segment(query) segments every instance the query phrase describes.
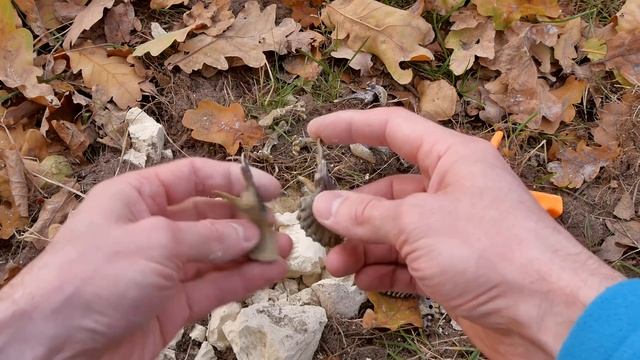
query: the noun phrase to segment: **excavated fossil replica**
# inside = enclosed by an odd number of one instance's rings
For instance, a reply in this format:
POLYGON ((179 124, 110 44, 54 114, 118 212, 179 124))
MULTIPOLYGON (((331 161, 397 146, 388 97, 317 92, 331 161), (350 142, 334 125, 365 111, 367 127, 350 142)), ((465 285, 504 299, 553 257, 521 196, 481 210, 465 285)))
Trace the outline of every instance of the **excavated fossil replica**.
MULTIPOLYGON (((331 248, 343 242, 343 238, 334 233, 319 223, 313 215, 312 208, 313 202, 316 196, 323 191, 339 189, 337 184, 329 173, 326 161, 324 160, 322 152, 322 146, 318 141, 317 148, 317 169, 314 175, 314 181, 312 182, 305 178, 300 178, 309 191, 309 195, 303 197, 300 203, 297 217, 303 230, 310 238, 324 246, 331 248)), ((415 296, 414 294, 405 293, 393 291, 388 291, 381 294, 396 298, 407 298, 415 296)))

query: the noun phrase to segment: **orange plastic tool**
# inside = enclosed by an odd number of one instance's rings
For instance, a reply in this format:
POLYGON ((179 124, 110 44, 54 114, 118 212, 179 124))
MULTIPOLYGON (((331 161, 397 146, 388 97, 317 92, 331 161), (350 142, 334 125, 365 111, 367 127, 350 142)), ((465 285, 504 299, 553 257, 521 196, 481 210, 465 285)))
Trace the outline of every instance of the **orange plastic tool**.
MULTIPOLYGON (((554 218, 557 218, 562 215, 563 211, 563 200, 560 196, 553 194, 541 192, 533 191, 529 191, 541 207, 546 210, 548 214, 554 218)), ((504 133, 501 131, 497 131, 493 136, 489 142, 496 148, 498 148, 502 141, 504 137, 504 133)))

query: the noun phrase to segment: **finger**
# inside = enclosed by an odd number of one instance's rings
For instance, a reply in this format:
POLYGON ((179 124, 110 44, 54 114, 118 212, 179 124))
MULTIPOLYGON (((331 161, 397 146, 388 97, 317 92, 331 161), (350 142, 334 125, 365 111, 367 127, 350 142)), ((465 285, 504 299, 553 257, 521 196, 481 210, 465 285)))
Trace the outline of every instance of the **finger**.
POLYGON ((142 233, 151 234, 158 234, 158 238, 152 244, 166 255, 166 257, 175 259, 184 264, 192 262, 207 262, 211 264, 220 264, 239 259, 253 249, 259 240, 260 234, 256 226, 246 220, 219 220, 209 219, 197 221, 173 221, 160 217, 152 217, 136 223, 142 233))
POLYGON ((421 292, 416 285, 414 278, 410 274, 406 266, 390 265, 374 265, 365 267, 355 275, 355 282, 358 287, 366 291, 375 291, 379 292, 386 291, 392 291, 408 293, 415 293, 420 294, 421 292))
POLYGON ((342 111, 322 116, 311 121, 308 126, 310 136, 317 137, 330 144, 344 144, 361 143, 374 146, 387 146, 411 163, 418 165, 422 171, 426 171, 431 174, 437 163, 454 143, 465 137, 458 133, 401 108, 382 108, 367 110, 352 110, 342 111))
POLYGON ((426 181, 423 176, 415 174, 405 174, 401 175, 395 175, 384 178, 368 184, 354 190, 356 192, 381 197, 388 199, 401 199, 414 193, 426 191, 426 181))
MULTIPOLYGON (((190 158, 175 161, 143 170, 133 172, 114 178, 96 186, 92 196, 101 200, 134 208, 128 215, 143 215, 137 217, 162 214, 167 206, 178 204, 189 198, 197 196, 212 196, 217 190, 238 195, 244 190, 246 186, 238 163, 224 162, 200 158, 190 158)), ((251 169, 253 179, 264 201, 268 201, 278 196, 280 192, 280 185, 276 179, 264 172, 256 169, 251 169)))
POLYGON ((270 263, 248 262, 240 265, 236 268, 223 271, 216 271, 208 273, 199 278, 184 284, 185 293, 190 311, 189 320, 191 322, 202 318, 216 307, 232 301, 239 301, 245 298, 257 290, 267 287, 286 276, 287 266, 285 260, 280 260, 270 263))
POLYGON ((344 191, 326 191, 319 194, 314 201, 313 212, 317 220, 328 229, 346 238, 376 242, 393 243, 393 233, 387 221, 395 216, 396 201, 366 194, 344 191))
MULTIPOLYGON (((207 273, 213 271, 222 271, 231 269, 249 261, 251 261, 247 258, 242 258, 225 264, 197 263, 189 263, 184 266, 181 279, 182 282, 190 281, 207 273)), ((289 256, 292 250, 292 242, 290 237, 286 234, 278 233, 278 250, 281 257, 285 259, 289 256)))
POLYGON ((400 258, 398 253, 393 246, 385 244, 375 244, 356 242, 347 240, 347 241, 331 249, 325 260, 325 265, 328 271, 335 277, 341 277, 356 273, 366 266, 377 264, 398 264, 403 263, 400 258))
POLYGON ((175 205, 169 206, 163 216, 176 221, 191 221, 207 219, 228 219, 237 217, 237 212, 235 207, 225 200, 200 197, 194 197, 175 205))

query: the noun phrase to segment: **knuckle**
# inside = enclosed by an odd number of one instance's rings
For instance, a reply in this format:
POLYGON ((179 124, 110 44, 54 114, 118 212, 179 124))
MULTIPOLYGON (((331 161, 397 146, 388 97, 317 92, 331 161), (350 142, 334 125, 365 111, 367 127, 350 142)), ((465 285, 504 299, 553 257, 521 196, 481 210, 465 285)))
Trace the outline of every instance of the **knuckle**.
POLYGON ((354 225, 359 226, 364 225, 368 225, 374 216, 380 203, 380 200, 373 197, 367 197, 356 203, 353 209, 353 217, 354 225))

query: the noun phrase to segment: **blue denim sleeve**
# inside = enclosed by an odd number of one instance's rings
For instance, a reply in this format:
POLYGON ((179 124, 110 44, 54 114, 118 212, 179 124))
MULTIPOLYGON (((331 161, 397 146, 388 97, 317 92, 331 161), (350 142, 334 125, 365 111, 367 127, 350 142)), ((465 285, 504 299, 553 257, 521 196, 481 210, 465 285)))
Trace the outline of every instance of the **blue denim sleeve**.
POLYGON ((626 280, 607 289, 592 302, 578 320, 570 332, 561 349, 558 360, 571 360, 575 359, 586 360, 617 359, 615 360, 640 359, 640 280, 626 280))

